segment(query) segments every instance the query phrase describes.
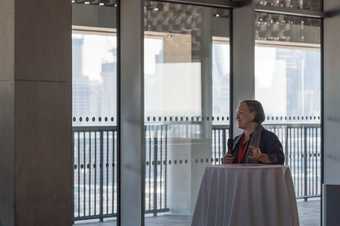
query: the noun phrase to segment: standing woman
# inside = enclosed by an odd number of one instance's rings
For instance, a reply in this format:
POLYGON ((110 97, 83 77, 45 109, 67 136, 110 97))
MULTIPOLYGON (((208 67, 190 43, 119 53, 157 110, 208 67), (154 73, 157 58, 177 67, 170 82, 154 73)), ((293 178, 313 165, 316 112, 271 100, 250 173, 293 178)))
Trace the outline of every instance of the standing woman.
POLYGON ((224 164, 239 163, 247 163, 270 164, 284 164, 284 157, 282 145, 277 136, 273 133, 267 130, 261 125, 265 119, 264 111, 261 103, 255 100, 245 100, 240 103, 237 116, 238 127, 243 130, 243 133, 231 141, 233 142, 228 142, 228 153, 224 156, 223 161, 224 164))

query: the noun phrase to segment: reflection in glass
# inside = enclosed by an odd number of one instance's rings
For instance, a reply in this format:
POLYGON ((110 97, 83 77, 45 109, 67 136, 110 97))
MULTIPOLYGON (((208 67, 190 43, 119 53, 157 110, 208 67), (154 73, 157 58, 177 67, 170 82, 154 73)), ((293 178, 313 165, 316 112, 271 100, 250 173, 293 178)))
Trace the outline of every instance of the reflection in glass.
POLYGON ((256 40, 269 41, 294 42, 301 43, 305 43, 320 44, 320 36, 319 34, 320 20, 290 16, 274 14, 261 13, 257 13, 255 22, 256 40))
POLYGON ((153 2, 147 1, 145 8, 144 64, 145 72, 145 155, 146 159, 145 168, 145 201, 146 225, 162 224, 167 225, 190 225, 202 176, 206 166, 220 163, 220 158, 226 150, 226 145, 229 132, 229 53, 229 10, 180 4, 153 2))
MULTIPOLYGON (((321 69, 320 52, 320 21, 315 19, 309 19, 291 16, 277 15, 262 13, 258 13, 256 24, 255 75, 255 97, 262 102, 269 118, 279 116, 283 117, 306 116, 320 116, 320 73, 321 69), (269 93, 273 95, 266 95, 269 93)), ((315 122, 320 122, 317 117, 315 122)))
POLYGON ((320 47, 316 45, 305 46, 301 45, 280 45, 260 44, 259 42, 256 46, 256 78, 255 82, 256 90, 256 98, 262 102, 268 117, 279 116, 320 116, 320 47))
POLYGON ((319 0, 256 0, 256 6, 259 7, 269 7, 285 9, 292 9, 305 10, 320 11, 321 9, 321 1, 319 0))

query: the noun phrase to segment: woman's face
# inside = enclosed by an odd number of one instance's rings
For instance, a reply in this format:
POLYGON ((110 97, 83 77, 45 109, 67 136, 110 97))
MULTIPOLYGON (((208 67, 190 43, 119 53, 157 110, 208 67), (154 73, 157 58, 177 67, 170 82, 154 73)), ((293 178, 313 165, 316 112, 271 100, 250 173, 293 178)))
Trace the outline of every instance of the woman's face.
POLYGON ((255 113, 250 111, 246 103, 241 103, 237 112, 237 116, 238 126, 240 129, 244 129, 248 128, 255 118, 255 113))

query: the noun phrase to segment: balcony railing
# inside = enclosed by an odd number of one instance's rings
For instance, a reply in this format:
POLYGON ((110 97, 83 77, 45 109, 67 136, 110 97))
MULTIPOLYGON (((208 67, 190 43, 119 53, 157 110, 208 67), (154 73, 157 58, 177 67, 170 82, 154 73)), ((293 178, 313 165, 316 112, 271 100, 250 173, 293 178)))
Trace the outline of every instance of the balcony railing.
POLYGON ((113 126, 107 127, 73 127, 74 155, 74 219, 77 220, 93 219, 97 218, 101 220, 106 217, 115 217, 117 210, 117 127, 113 126))
MULTIPOLYGON (((118 132, 116 126, 75 126, 73 130, 74 152, 74 220, 95 219, 103 220, 105 218, 116 217, 117 211, 117 136, 118 132)), ((168 122, 158 123, 147 123, 145 127, 145 150, 146 154, 145 171, 145 212, 155 216, 159 213, 169 211, 168 200, 169 200, 168 181, 169 170, 174 168, 196 163, 221 164, 221 158, 225 154, 229 132, 229 126, 208 124, 211 128, 211 142, 212 152, 210 158, 198 158, 190 159, 173 156, 169 157, 171 153, 171 144, 179 140, 190 142, 201 137, 203 128, 202 122, 168 122)), ((302 123, 279 123, 265 125, 266 128, 277 134, 283 145, 286 159, 285 163, 291 168, 297 199, 306 199, 320 196, 321 152, 320 124, 302 123)))

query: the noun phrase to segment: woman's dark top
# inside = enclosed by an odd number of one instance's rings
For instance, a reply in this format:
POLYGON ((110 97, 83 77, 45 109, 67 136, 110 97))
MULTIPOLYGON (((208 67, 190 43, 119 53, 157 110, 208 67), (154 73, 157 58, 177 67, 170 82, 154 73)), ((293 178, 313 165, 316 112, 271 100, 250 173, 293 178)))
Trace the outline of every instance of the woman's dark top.
MULTIPOLYGON (((261 134, 261 139, 259 145, 261 152, 267 154, 272 163, 270 164, 284 164, 285 159, 283 151, 282 145, 278 138, 274 133, 269 131, 265 129, 264 128, 261 134)), ((238 162, 239 153, 244 147, 242 147, 241 142, 243 139, 244 134, 237 136, 233 141, 231 153, 232 154, 234 159, 234 163, 253 163, 255 162, 253 160, 249 160, 249 153, 244 154, 242 159, 238 162)), ((248 149, 249 141, 245 144, 245 148, 246 149, 248 149)))

